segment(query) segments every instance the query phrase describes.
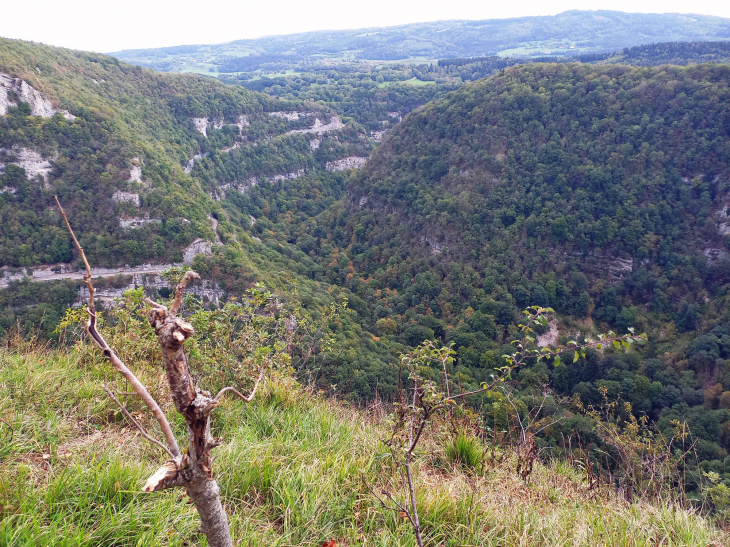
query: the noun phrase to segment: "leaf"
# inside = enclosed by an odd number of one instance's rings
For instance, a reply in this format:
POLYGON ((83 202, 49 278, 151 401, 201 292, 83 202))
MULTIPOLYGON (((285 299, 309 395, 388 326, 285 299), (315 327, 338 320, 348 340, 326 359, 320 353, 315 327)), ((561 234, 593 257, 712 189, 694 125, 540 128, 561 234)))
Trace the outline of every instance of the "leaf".
POLYGON ((613 344, 616 349, 620 349, 621 347, 621 345, 619 341, 617 340, 613 340, 613 344))
POLYGON ((338 543, 334 540, 327 540, 329 541, 325 541, 322 545, 322 547, 338 547, 338 543))
POLYGON ((556 367, 560 366, 561 362, 560 356, 556 356, 554 359, 553 363, 554 367, 556 367))
POLYGON ((574 354, 573 363, 576 363, 579 359, 579 355, 578 351, 575 351, 574 354))

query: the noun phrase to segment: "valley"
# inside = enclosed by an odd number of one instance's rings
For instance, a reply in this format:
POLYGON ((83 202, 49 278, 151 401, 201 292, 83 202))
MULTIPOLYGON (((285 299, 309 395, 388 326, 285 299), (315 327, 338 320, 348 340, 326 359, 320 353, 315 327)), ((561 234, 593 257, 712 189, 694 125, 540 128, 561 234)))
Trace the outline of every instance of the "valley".
MULTIPOLYGON (((99 460, 118 466, 112 497, 129 491, 155 459, 146 453, 130 476, 119 470, 131 438, 119 414, 94 384, 102 377, 102 354, 81 341, 86 270, 53 199, 57 195, 91 264, 102 327, 160 397, 159 349, 148 327, 145 297, 167 303, 185 268, 201 275, 186 288, 181 315, 195 324, 196 336, 188 345, 193 374, 211 390, 259 354, 215 329, 278 320, 263 336, 262 354, 284 359, 259 402, 219 419, 227 466, 243 452, 257 472, 221 483, 237 537, 268 545, 284 536, 314 546, 335 538, 344 545, 412 544, 407 519, 382 512, 367 486, 390 473, 381 453, 394 411, 414 377, 466 400, 435 420, 418 463, 426 534, 439 546, 455 533, 466 544, 517 536, 526 530, 506 513, 492 519, 494 496, 520 506, 526 515, 535 502, 561 523, 554 535, 532 520, 547 544, 613 545, 652 544, 672 522, 680 545, 723 545, 729 508, 718 497, 730 483, 730 107, 730 29, 726 19, 575 11, 553 17, 477 22, 460 21, 276 37, 217 45, 120 52, 116 57, 0 38, 0 338, 0 385, 11 395, 0 399, 0 408, 20 438, 0 450, 0 466, 12 461, 13 487, 0 480, 0 544, 27 515, 35 515, 17 529, 33 538, 32 522, 45 521, 44 539, 73 529, 94 536, 76 511, 54 513, 19 486, 28 472, 46 489, 58 484, 45 467, 91 452, 71 440, 107 426, 122 452, 100 447, 99 460), (643 462, 626 472, 619 447, 630 443, 673 469, 657 483, 645 483, 643 462), (288 491, 281 492, 283 468, 272 439, 285 442, 297 459, 298 420, 310 427, 288 491), (406 367, 419 349, 452 348, 453 359, 406 367), (309 482, 339 504, 331 513, 291 485, 309 482), (21 406, 55 391, 64 393, 62 418, 44 405, 21 406), (79 380, 79 387, 59 387, 30 361, 79 380), (454 455, 457 441, 475 447, 480 464, 469 466, 454 455), (538 481, 533 486, 520 458, 529 437, 538 481), (599 343, 599 339, 646 333, 643 345, 599 343), (529 347, 535 359, 511 368, 516 349, 529 347), (590 506, 599 494, 612 515, 604 521, 590 506), (546 320, 524 330, 531 309, 542 309, 546 320), (595 520, 584 532, 573 531, 577 513, 595 520), (338 479, 324 485, 320 465, 336 470, 338 479), (270 458, 256 463, 251 438, 270 458), (187 73, 200 64, 215 68, 204 75, 187 73), (614 526, 640 526, 625 538, 614 526), (508 495, 498 481, 518 485, 508 495)), ((131 495, 123 525, 101 529, 122 546, 119 529, 147 546, 132 524, 140 499, 131 495)), ((197 532, 186 529, 180 536, 167 534, 166 545, 185 545, 197 532)), ((173 524, 144 524, 157 539, 173 524)), ((189 509, 170 509, 179 521, 190 521, 189 509)), ((96 487, 78 487, 91 500, 96 487)), ((89 467, 93 480, 108 480, 89 467)))

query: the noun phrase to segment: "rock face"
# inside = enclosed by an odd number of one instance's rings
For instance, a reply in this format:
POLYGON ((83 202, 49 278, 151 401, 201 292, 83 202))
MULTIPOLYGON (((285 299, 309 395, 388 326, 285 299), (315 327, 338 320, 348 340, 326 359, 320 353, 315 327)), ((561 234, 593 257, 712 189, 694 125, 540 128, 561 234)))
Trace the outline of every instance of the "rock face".
POLYGON ((302 134, 315 133, 321 135, 327 132, 341 129, 345 127, 345 125, 338 116, 332 116, 328 123, 324 124, 319 118, 315 118, 314 124, 311 128, 305 129, 292 130, 287 134, 302 134))
POLYGON ((207 137, 207 128, 209 123, 207 118, 192 118, 193 126, 194 124, 195 129, 207 137))
POLYGON ((725 236, 730 234, 730 198, 716 211, 716 217, 718 221, 718 232, 720 236, 725 236))
POLYGON ((119 224, 120 228, 125 229, 132 229, 142 227, 144 224, 156 222, 161 224, 162 220, 158 218, 137 218, 127 219, 119 218, 119 224))
MULTIPOLYGON (((37 151, 28 148, 14 147, 11 149, 0 149, 0 157, 4 155, 10 155, 13 160, 7 162, 7 163, 16 165, 24 169, 28 179, 32 179, 39 175, 47 182, 48 176, 52 169, 52 166, 49 160, 43 158, 37 151)), ((4 168, 6 163, 0 162, 0 173, 4 168)))
POLYGON ((116 191, 112 196, 112 200, 117 203, 133 203, 136 207, 140 207, 140 198, 139 194, 130 192, 116 191))
POLYGON ((190 173, 193 167, 194 167, 195 161, 197 159, 201 159, 207 156, 207 152, 206 154, 197 154, 193 156, 185 167, 184 170, 185 173, 190 173))
POLYGON ((313 116, 311 112, 301 112, 293 111, 289 112, 283 111, 278 111, 276 112, 269 112, 269 115, 273 117, 277 117, 285 119, 289 121, 296 121, 301 118, 313 116))
POLYGON ((183 256, 183 264, 192 264, 193 260, 197 254, 203 254, 209 257, 212 253, 212 248, 211 244, 199 238, 193 241, 185 250, 183 256))
MULTIPOLYGON (((216 129, 222 129, 226 124, 223 118, 216 118, 212 119, 206 118, 191 118, 195 129, 207 137, 207 128, 212 127, 216 129)), ((244 127, 249 125, 248 119, 245 115, 241 115, 235 124, 231 124, 238 127, 240 132, 242 132, 244 127)))
POLYGON ((0 116, 6 115, 10 106, 17 106, 17 102, 25 103, 28 103, 31 109, 31 115, 49 118, 53 116, 56 112, 60 112, 68 121, 77 118, 67 111, 63 110, 58 111, 54 109, 50 101, 44 99, 40 93, 26 82, 19 78, 14 78, 4 73, 0 73, 0 116), (18 102, 11 100, 9 96, 9 92, 13 92, 17 97, 18 102))
POLYGON ((243 128, 246 126, 250 125, 247 116, 243 115, 239 116, 237 124, 236 124, 239 128, 239 132, 243 132, 243 128))
POLYGON ((360 167, 365 164, 368 158, 364 157, 352 156, 332 161, 333 162, 327 162, 325 167, 327 171, 335 172, 340 171, 351 169, 356 169, 360 167))

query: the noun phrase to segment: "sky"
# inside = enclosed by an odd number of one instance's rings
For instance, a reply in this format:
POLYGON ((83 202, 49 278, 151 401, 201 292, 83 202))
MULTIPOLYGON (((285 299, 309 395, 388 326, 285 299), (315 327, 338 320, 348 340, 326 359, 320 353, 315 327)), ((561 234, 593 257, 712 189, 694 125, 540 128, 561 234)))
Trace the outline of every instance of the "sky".
POLYGON ((720 16, 730 18, 730 0, 563 0, 518 0, 510 2, 491 0, 370 0, 364 1, 332 0, 140 0, 17 0, 5 2, 0 13, 0 36, 33 41, 57 46, 101 52, 191 44, 218 43, 261 36, 329 29, 352 29, 451 19, 487 19, 556 14, 571 9, 606 9, 630 12, 657 13, 691 13, 720 16))

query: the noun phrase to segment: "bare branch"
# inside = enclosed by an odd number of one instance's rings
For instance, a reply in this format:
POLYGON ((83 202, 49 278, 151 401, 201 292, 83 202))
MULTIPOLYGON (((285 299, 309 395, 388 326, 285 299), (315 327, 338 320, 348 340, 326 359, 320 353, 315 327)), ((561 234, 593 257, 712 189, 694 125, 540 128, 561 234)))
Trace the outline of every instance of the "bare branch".
POLYGON ((381 504, 385 508, 392 511, 399 512, 403 512, 410 518, 408 510, 401 504, 397 502, 387 490, 381 489, 382 494, 392 501, 395 507, 389 506, 377 493, 374 488, 370 486, 366 479, 364 474, 361 472, 361 477, 364 485, 370 492, 381 504))
POLYGON ((91 283, 92 271, 84 252, 71 227, 67 216, 60 203, 57 196, 53 196, 61 214, 78 250, 86 268, 87 273, 84 276, 84 280, 90 293, 89 306, 92 312, 94 312, 94 289, 91 283))
POLYGON ((258 378, 255 383, 253 388, 248 397, 245 396, 233 387, 229 386, 222 389, 216 396, 211 403, 213 408, 218 405, 222 396, 227 392, 232 392, 247 403, 252 401, 258 388, 260 383, 263 379, 265 372, 268 367, 268 362, 261 370, 258 378))
POLYGON ((102 351, 103 355, 108 359, 114 368, 122 374, 134 390, 145 402, 158 422, 165 437, 170 451, 174 457, 180 457, 181 453, 168 420, 156 401, 151 396, 146 388, 137 378, 134 374, 109 346, 96 328, 96 314, 93 301, 94 289, 91 280, 91 269, 83 251, 57 198, 55 197, 59 210, 65 221, 68 229, 86 266, 87 274, 83 277, 90 293, 88 309, 89 319, 86 325, 86 330, 89 335, 96 343, 102 351))
POLYGON ((163 310, 167 313, 167 307, 163 305, 158 303, 151 299, 146 297, 143 301, 149 305, 150 306, 156 309, 163 310))
POLYGON ((143 492, 152 492, 178 485, 174 483, 171 483, 171 479, 177 478, 181 463, 175 460, 169 460, 151 476, 147 480, 142 489, 143 492))
POLYGON ((185 288, 190 281, 194 279, 200 279, 200 276, 195 272, 191 270, 188 270, 183 277, 177 286, 176 289, 174 301, 169 310, 169 314, 176 315, 179 309, 182 304, 183 293, 185 288))
POLYGON ((115 396, 105 383, 101 386, 111 399, 116 403, 127 418, 132 424, 136 426, 144 438, 163 449, 173 460, 176 456, 163 444, 151 436, 140 423, 136 421, 122 403, 115 396))

